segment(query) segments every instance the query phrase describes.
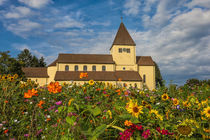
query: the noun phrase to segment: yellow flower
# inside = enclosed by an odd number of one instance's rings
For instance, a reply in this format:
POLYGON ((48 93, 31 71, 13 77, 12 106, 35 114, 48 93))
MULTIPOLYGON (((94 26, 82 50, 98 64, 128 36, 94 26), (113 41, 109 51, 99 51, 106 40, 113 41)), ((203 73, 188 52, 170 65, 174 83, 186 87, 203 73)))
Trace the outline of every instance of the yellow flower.
POLYGON ((166 94, 164 94, 161 96, 163 101, 165 101, 169 99, 168 94, 164 93, 166 94))
POLYGON ((138 106, 137 102, 135 103, 134 104, 131 100, 128 105, 126 107, 127 111, 133 115, 131 116, 139 117, 137 116, 141 113, 144 113, 142 112, 143 106, 138 106))
POLYGON ((173 98, 173 103, 175 106, 179 105, 179 101, 176 97, 174 100, 173 98))
POLYGON ((158 113, 158 111, 153 109, 152 108, 150 112, 152 114, 153 112, 156 116, 158 113))
POLYGON ((210 107, 204 108, 204 111, 203 112, 207 118, 210 118, 210 107))
POLYGON ((208 101, 208 99, 207 99, 203 101, 201 101, 202 106, 203 106, 207 105, 208 101))
POLYGON ((89 80, 89 85, 94 85, 94 80, 89 80))
POLYGON ((68 103, 68 106, 70 106, 72 101, 75 99, 73 98, 71 98, 68 103))
POLYGON ((177 129, 180 135, 185 136, 191 137, 190 136, 194 133, 193 132, 192 128, 188 125, 187 125, 182 124, 178 126, 177 129))
POLYGON ((112 118, 112 114, 110 110, 108 110, 107 113, 109 114, 110 118, 111 120, 112 118))
POLYGON ((131 126, 132 124, 132 122, 127 120, 124 122, 125 127, 126 126, 131 126))

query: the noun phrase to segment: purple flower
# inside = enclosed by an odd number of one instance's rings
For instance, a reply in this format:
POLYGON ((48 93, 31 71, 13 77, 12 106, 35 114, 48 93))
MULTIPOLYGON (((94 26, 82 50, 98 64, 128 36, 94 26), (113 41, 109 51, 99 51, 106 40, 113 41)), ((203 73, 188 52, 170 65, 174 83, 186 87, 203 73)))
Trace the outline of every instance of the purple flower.
POLYGON ((180 105, 177 105, 176 108, 179 109, 180 109, 180 105))
POLYGON ((148 129, 142 133, 142 136, 145 138, 143 139, 147 139, 151 134, 150 135, 150 130, 148 129))
POLYGON ((62 101, 59 101, 54 104, 58 105, 61 105, 62 103, 62 101))
POLYGON ((59 111, 57 110, 56 108, 55 113, 59 111))
POLYGON ((48 111, 50 111, 55 108, 55 105, 51 106, 49 109, 48 107, 48 111))
POLYGON ((40 129, 36 134, 37 137, 43 130, 44 129, 40 129))

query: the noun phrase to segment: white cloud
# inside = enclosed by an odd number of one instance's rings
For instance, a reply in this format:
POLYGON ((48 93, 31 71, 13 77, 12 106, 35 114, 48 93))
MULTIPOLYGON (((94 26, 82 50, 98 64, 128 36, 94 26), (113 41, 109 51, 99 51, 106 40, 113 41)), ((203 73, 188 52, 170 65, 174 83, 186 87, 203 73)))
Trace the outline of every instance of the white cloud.
POLYGON ((24 38, 28 36, 29 35, 31 35, 27 33, 30 32, 35 29, 40 28, 41 26, 39 23, 33 22, 27 19, 23 19, 25 20, 20 20, 16 23, 11 23, 8 25, 4 25, 7 29, 8 30, 12 32, 17 35, 24 37, 24 38))
POLYGON ((146 0, 145 3, 145 5, 143 9, 144 12, 150 12, 153 4, 157 2, 157 0, 146 0))
POLYGON ((125 10, 122 12, 127 15, 131 15, 135 16, 139 13, 139 9, 141 4, 139 0, 126 0, 126 1, 124 5, 125 10))
POLYGON ((76 27, 79 28, 83 28, 85 25, 82 23, 76 20, 69 16, 65 16, 61 18, 61 21, 57 22, 59 23, 56 23, 54 27, 57 28, 72 28, 76 27))
POLYGON ((189 6, 187 7, 192 8, 196 6, 202 6, 200 7, 210 8, 210 0, 192 0, 191 2, 186 4, 186 6, 189 6))
POLYGON ((94 21, 90 23, 91 25, 95 26, 96 25, 109 26, 111 24, 110 21, 103 22, 103 21, 100 22, 94 21))
POLYGON ((34 8, 38 8, 38 9, 43 7, 53 1, 49 0, 19 0, 19 2, 23 3, 29 6, 34 8))
POLYGON ((4 15, 6 19, 7 18, 20 18, 25 17, 32 14, 32 12, 29 8, 21 6, 17 7, 12 6, 10 9, 12 10, 4 15))
POLYGON ((133 37, 137 45, 137 55, 148 55, 152 56, 155 61, 159 64, 161 71, 168 78, 174 78, 177 82, 178 78, 176 77, 182 78, 183 81, 191 77, 200 77, 206 73, 210 73, 209 65, 210 55, 209 56, 210 48, 210 10, 208 11, 201 9, 195 8, 190 11, 178 15, 171 19, 171 23, 161 28, 159 31, 150 29, 150 30, 143 32, 136 32, 134 37, 133 37))
POLYGON ((4 5, 2 4, 7 0, 0 0, 0 5, 4 5))

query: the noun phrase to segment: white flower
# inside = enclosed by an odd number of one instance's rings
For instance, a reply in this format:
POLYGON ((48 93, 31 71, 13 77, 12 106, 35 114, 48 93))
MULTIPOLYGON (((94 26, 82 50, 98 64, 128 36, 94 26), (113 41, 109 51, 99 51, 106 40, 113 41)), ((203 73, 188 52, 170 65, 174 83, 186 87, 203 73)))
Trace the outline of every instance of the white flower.
POLYGON ((44 137, 46 136, 42 136, 42 139, 46 138, 44 137))
POLYGON ((47 118, 50 118, 50 115, 47 115, 47 118))
POLYGON ((158 105, 161 103, 159 102, 157 103, 155 104, 158 105))
POLYGON ((17 122, 17 120, 14 120, 14 122, 17 122))
POLYGON ((25 115, 29 114, 27 113, 29 112, 24 112, 25 115))
POLYGON ((43 100, 47 99, 45 98, 44 96, 43 100))
POLYGON ((33 104, 33 102, 30 102, 30 104, 33 104))

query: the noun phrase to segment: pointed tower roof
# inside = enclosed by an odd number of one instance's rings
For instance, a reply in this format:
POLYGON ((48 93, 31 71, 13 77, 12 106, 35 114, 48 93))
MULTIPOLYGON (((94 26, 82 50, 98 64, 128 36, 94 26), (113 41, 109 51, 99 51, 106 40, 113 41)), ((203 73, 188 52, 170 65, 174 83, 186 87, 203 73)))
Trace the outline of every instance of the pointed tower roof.
MULTIPOLYGON (((134 46, 136 45, 132 38, 131 37, 124 24, 123 23, 122 21, 120 25, 120 26, 116 35, 113 43, 112 46, 114 45, 129 45, 134 46)), ((112 47, 109 49, 111 50, 112 47)))

